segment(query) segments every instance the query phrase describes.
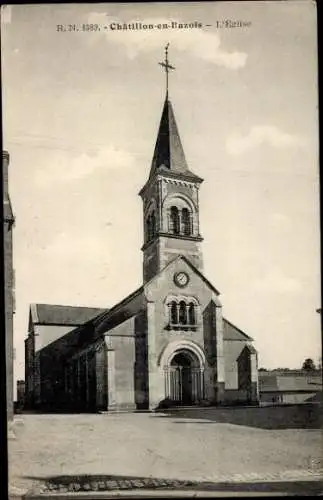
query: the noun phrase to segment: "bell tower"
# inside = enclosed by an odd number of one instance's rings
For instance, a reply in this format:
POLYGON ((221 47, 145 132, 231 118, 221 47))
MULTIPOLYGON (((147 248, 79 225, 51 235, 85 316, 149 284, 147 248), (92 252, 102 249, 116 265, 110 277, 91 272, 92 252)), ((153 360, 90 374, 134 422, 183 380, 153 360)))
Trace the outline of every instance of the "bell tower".
POLYGON ((144 244, 142 248, 143 254, 143 272, 144 282, 146 282, 163 269, 168 263, 179 255, 185 256, 196 267, 202 271, 203 265, 200 244, 202 240, 199 224, 199 188, 203 180, 189 170, 180 138, 172 105, 168 93, 168 73, 175 68, 168 63, 168 44, 165 49, 165 61, 159 64, 165 69, 166 77, 166 94, 153 157, 149 177, 139 194, 143 201, 144 244))

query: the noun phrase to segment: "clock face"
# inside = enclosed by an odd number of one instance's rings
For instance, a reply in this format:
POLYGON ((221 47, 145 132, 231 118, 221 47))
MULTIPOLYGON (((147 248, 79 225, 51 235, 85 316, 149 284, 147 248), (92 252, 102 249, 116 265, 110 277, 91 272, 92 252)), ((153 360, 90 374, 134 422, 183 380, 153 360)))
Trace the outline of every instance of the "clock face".
POLYGON ((186 286, 188 284, 189 280, 189 276, 184 272, 179 272, 175 274, 174 279, 176 285, 182 287, 186 286))

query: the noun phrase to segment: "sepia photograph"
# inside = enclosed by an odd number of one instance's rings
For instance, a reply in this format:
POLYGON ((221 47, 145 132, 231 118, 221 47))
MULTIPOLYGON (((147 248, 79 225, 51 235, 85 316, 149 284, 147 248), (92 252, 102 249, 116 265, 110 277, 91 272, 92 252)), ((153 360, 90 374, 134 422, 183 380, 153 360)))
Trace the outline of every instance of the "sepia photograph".
POLYGON ((187 497, 323 495, 322 345, 320 235, 317 12, 315 2, 309 0, 271 1, 10 4, 1 6, 1 59, 4 300, 1 304, 5 342, 5 375, 7 423, 8 499, 187 497))

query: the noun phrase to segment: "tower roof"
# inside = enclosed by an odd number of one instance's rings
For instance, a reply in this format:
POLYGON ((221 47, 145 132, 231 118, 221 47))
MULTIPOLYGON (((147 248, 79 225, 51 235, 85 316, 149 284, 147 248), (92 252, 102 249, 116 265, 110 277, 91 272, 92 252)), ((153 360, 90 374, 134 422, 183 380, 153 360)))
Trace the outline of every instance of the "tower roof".
POLYGON ((160 123, 152 163, 150 173, 150 178, 156 173, 163 172, 176 175, 180 174, 184 177, 190 178, 193 180, 202 182, 202 180, 188 169, 187 163, 178 130, 172 105, 167 92, 160 123))

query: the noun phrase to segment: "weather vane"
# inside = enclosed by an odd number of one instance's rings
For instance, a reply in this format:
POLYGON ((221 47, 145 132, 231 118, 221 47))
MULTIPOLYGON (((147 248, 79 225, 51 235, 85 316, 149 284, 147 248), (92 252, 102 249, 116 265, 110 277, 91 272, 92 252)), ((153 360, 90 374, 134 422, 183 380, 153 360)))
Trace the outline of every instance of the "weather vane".
POLYGON ((170 70, 176 70, 174 69, 176 68, 169 64, 168 57, 168 51, 169 43, 167 43, 167 45, 165 47, 165 61, 163 62, 159 62, 160 65, 165 69, 166 79, 166 96, 168 96, 168 74, 170 70))

